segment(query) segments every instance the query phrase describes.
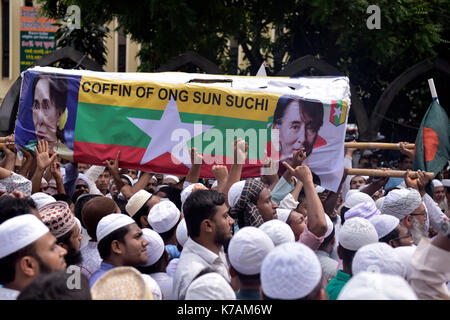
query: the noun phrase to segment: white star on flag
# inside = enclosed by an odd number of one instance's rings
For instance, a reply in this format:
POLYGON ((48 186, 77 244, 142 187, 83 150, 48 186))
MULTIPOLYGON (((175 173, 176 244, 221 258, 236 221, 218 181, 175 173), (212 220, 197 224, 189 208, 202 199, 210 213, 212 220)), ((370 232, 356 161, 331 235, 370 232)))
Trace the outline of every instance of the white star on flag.
POLYGON ((341 108, 338 106, 336 108, 335 106, 334 112, 334 116, 336 117, 340 117, 342 112, 341 108))
POLYGON ((180 141, 174 141, 170 138, 174 130, 181 129, 187 130, 192 138, 214 127, 209 125, 201 125, 201 130, 194 130, 194 124, 181 122, 179 112, 176 103, 172 98, 168 103, 160 120, 153 120, 138 118, 127 118, 141 130, 151 137, 151 140, 141 161, 140 164, 145 164, 162 155, 167 152, 171 153, 173 157, 172 150, 176 147, 180 147, 180 144, 184 144, 183 149, 181 162, 185 164, 189 167, 191 166, 190 153, 187 151, 186 140, 180 141))

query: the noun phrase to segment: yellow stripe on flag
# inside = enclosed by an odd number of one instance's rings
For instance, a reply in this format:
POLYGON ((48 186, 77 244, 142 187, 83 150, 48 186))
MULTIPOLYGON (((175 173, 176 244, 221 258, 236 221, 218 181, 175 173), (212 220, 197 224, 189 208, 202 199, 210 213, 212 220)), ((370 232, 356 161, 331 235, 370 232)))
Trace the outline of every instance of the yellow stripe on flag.
POLYGON ((80 83, 79 102, 125 107, 159 110, 164 110, 171 96, 176 100, 179 112, 236 118, 249 120, 266 121, 273 115, 278 100, 281 94, 275 93, 260 92, 236 90, 227 88, 214 88, 191 84, 178 84, 144 81, 104 80, 106 79, 83 76, 80 83))

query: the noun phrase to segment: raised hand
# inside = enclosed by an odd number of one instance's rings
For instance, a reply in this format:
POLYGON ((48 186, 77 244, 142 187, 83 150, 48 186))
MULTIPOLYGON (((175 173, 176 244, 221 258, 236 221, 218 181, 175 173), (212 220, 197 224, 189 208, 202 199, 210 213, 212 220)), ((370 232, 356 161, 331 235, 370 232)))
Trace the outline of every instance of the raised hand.
POLYGON ((190 149, 190 152, 191 164, 194 164, 198 165, 202 164, 203 159, 202 155, 198 153, 194 147, 190 149))
POLYGON ((38 148, 34 147, 34 149, 36 153, 37 167, 42 171, 46 169, 56 158, 57 157, 57 153, 53 153, 51 157, 49 153, 48 142, 45 140, 39 140, 38 143, 38 148))
POLYGON ((217 181, 224 181, 227 179, 228 175, 228 169, 226 166, 222 165, 215 165, 212 167, 212 171, 217 181))
POLYGON ((244 140, 242 138, 238 138, 238 139, 234 141, 234 158, 236 162, 234 163, 239 164, 244 164, 247 157, 248 151, 248 143, 244 140))
POLYGON ((293 155, 293 164, 294 168, 301 165, 306 158, 307 156, 305 150, 305 148, 301 148, 300 150, 294 152, 293 155))
POLYGON ((312 182, 313 180, 312 174, 308 166, 304 165, 297 166, 295 169, 290 166, 287 162, 283 162, 283 164, 291 173, 293 175, 304 184, 307 182, 312 182))
POLYGON ((113 173, 117 172, 118 174, 119 168, 119 162, 120 150, 119 150, 116 156, 116 159, 114 160, 107 160, 104 162, 105 164, 110 170, 113 173))
POLYGON ((50 166, 50 171, 53 177, 56 181, 64 179, 63 178, 63 177, 60 170, 60 166, 61 166, 59 162, 55 161, 53 161, 50 166))

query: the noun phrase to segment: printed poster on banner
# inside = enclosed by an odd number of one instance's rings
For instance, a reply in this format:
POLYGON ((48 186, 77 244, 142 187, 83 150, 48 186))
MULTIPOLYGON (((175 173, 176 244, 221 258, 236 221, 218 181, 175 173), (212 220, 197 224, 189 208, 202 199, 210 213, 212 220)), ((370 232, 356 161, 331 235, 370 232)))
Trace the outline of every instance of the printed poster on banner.
POLYGON ((17 144, 31 150, 40 139, 45 139, 62 158, 75 162, 102 165, 106 159, 114 159, 120 149, 120 166, 145 171, 181 175, 186 175, 191 165, 189 148, 194 147, 203 157, 200 177, 213 178, 211 167, 217 163, 229 166, 233 163, 233 141, 240 137, 247 141, 249 148, 242 175, 244 177, 255 177, 260 175, 261 166, 267 158, 290 162, 294 151, 304 148, 307 155, 305 162, 320 179, 323 187, 333 191, 337 191, 343 172, 345 130, 350 104, 349 78, 345 77, 303 77, 299 78, 269 77, 247 77, 169 72, 165 73, 108 73, 79 70, 69 70, 47 67, 36 67, 22 73, 23 78, 15 132, 17 144))

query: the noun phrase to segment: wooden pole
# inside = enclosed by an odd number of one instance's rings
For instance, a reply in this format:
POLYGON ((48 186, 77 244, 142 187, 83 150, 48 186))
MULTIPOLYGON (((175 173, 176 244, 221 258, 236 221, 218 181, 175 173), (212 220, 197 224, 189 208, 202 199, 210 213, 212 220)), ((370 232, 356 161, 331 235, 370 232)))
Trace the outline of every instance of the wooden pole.
MULTIPOLYGON (((382 149, 399 150, 399 144, 397 143, 384 143, 364 142, 348 142, 344 143, 345 148, 369 149, 382 149)), ((410 143, 406 145, 407 150, 408 149, 414 149, 415 145, 414 143, 410 143)))
MULTIPOLYGON (((405 177, 405 175, 407 171, 397 170, 385 170, 387 171, 376 169, 370 169, 352 168, 348 168, 347 171, 349 175, 371 176, 380 177, 397 177, 401 178, 405 177)), ((410 177, 414 179, 418 177, 417 172, 415 171, 411 171, 410 173, 410 177)), ((435 178, 434 177, 434 173, 432 172, 425 172, 425 174, 431 179, 435 178)))

